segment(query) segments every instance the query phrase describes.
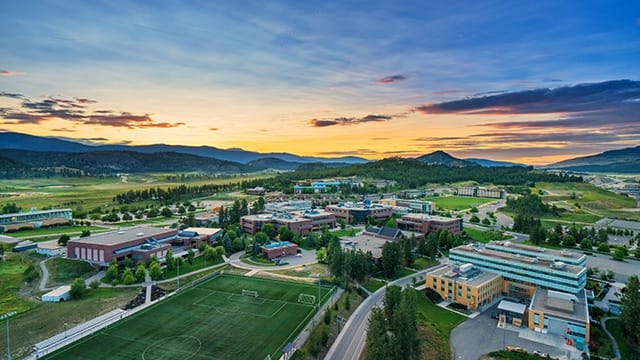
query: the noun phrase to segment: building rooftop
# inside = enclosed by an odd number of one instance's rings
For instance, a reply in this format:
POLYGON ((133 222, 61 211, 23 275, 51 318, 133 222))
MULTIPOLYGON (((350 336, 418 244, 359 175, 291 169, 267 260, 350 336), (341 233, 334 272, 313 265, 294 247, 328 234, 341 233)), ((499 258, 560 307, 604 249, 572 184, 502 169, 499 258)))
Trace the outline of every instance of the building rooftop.
POLYGON ((582 290, 576 295, 550 290, 540 288, 536 288, 534 295, 531 300, 530 309, 536 311, 541 311, 548 315, 570 320, 582 322, 589 322, 589 316, 587 308, 585 291, 582 290))
POLYGON ((360 234, 352 237, 344 237, 340 238, 340 242, 343 248, 344 249, 348 249, 361 250, 365 253, 370 252, 374 258, 382 258, 382 248, 384 244, 391 240, 387 240, 369 235, 360 234))
POLYGON ((569 262, 573 263, 586 261, 586 255, 574 253, 566 250, 557 250, 544 248, 535 246, 531 246, 509 241, 493 241, 485 245, 486 248, 490 248, 498 249, 501 251, 523 253, 534 257, 547 258, 552 258, 558 260, 564 259, 569 262))
POLYGON ((479 270, 480 269, 475 268, 464 273, 460 270, 461 266, 450 264, 449 265, 436 269, 430 272, 429 273, 435 276, 454 279, 459 282, 476 287, 500 277, 501 275, 479 270))
POLYGON ((1 213, 0 218, 9 218, 24 215, 40 215, 53 213, 62 212, 72 212, 72 209, 65 208, 63 209, 39 210, 26 211, 17 213, 6 214, 2 214, 1 213))
POLYGON ((442 221, 460 221, 460 219, 456 218, 451 218, 447 217, 437 216, 421 213, 410 213, 408 214, 402 215, 402 216, 399 220, 417 220, 421 221, 425 220, 442 221))
POLYGON ((173 231, 168 229, 156 228, 141 226, 130 227, 122 230, 93 235, 83 238, 69 240, 69 242, 78 243, 83 243, 107 245, 115 245, 132 241, 139 239, 147 238, 161 235, 171 231, 173 231))
POLYGON ((373 203, 369 205, 362 203, 339 203, 341 204, 333 205, 329 205, 325 208, 327 209, 334 208, 341 208, 355 210, 360 210, 381 209, 391 209, 391 206, 382 204, 374 203, 373 203))
POLYGON ((48 297, 57 296, 61 296, 69 292, 70 290, 70 285, 64 285, 57 288, 56 288, 45 294, 42 296, 50 296, 48 297))
POLYGON ((562 262, 540 257, 523 256, 521 255, 489 249, 483 246, 476 246, 472 244, 462 245, 452 249, 449 253, 459 251, 477 254, 484 257, 490 257, 495 259, 499 259, 540 267, 550 268, 557 271, 565 272, 574 274, 578 274, 583 271, 587 271, 585 267, 572 265, 562 262))

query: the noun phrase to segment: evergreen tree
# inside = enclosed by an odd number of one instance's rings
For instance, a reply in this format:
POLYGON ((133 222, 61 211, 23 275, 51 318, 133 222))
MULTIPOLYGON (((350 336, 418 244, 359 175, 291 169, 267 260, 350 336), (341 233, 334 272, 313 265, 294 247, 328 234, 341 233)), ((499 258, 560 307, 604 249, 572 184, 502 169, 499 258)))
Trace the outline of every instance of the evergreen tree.
POLYGON ((621 305, 621 313, 620 317, 624 330, 624 335, 627 341, 637 353, 640 349, 640 282, 637 275, 631 275, 628 280, 625 288, 620 297, 621 305))

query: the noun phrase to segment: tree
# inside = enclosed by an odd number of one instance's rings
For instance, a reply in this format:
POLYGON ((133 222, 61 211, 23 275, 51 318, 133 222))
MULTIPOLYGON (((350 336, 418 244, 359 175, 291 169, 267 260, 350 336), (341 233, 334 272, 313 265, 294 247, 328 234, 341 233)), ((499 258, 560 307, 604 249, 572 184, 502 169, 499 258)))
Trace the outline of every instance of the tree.
POLYGON ((610 251, 609 246, 606 242, 602 242, 598 244, 597 250, 601 252, 604 252, 609 253, 610 251))
POLYGON ((66 246, 67 242, 70 240, 70 236, 66 234, 64 234, 60 236, 57 243, 62 246, 66 246))
POLYGON ((166 207, 163 207, 160 214, 161 215, 164 217, 170 217, 174 214, 173 213, 170 208, 166 207))
POLYGON ((95 290, 96 289, 100 286, 100 281, 94 279, 94 280, 91 281, 89 285, 90 288, 95 290))
POLYGON ((486 217, 482 219, 482 224, 486 226, 489 226, 491 224, 491 220, 490 222, 489 218, 486 218, 486 217))
POLYGON ((195 255, 193 249, 189 249, 187 253, 187 262, 192 265, 194 256, 195 255))
POLYGON ((130 268, 126 267, 124 271, 122 277, 122 282, 127 285, 132 284, 136 282, 136 279, 133 273, 130 268))
POLYGON ((160 264, 157 262, 152 262, 149 267, 149 274, 152 280, 159 280, 162 276, 162 270, 160 264))
POLYGON ((592 250, 592 246, 591 241, 585 238, 580 243, 580 248, 583 250, 592 250))
POLYGON ((479 217, 477 215, 473 214, 470 219, 469 221, 472 223, 479 223, 480 221, 479 217))
POLYGON ((76 278, 71 284, 70 289, 70 294, 71 298, 76 299, 78 299, 82 298, 86 290, 86 285, 84 279, 80 278, 76 278))
POLYGON ((385 277, 390 278, 396 275, 401 266, 402 255, 399 243, 393 242, 387 242, 383 245, 381 262, 382 266, 382 270, 385 277))
POLYGON ((139 262, 136 267, 136 269, 134 275, 137 281, 139 282, 143 282, 145 279, 145 268, 143 263, 141 262, 139 262))
POLYGON ((629 344, 638 352, 640 345, 640 321, 637 320, 640 319, 640 282, 637 275, 631 275, 628 280, 625 288, 620 296, 621 306, 621 313, 620 318, 624 330, 623 333, 629 344))
POLYGON ((374 307, 370 316, 366 339, 366 353, 365 360, 369 360, 390 359, 391 351, 389 344, 390 340, 386 322, 383 312, 380 308, 374 307))
POLYGON ((573 235, 569 234, 570 235, 566 235, 563 239, 563 246, 567 248, 574 248, 576 245, 576 241, 573 235))
POLYGON ((172 271, 175 266, 175 260, 174 258, 171 250, 169 250, 165 255, 165 261, 167 270, 172 271))
POLYGON ((105 274, 106 279, 109 281, 115 280, 118 278, 119 270, 117 262, 116 263, 115 258, 110 264, 105 274))
POLYGON ((344 230, 346 228, 346 224, 344 220, 345 219, 340 218, 338 221, 338 223, 340 227, 340 229, 344 230))
POLYGON ((267 235, 269 239, 273 239, 275 237, 276 233, 275 229, 273 225, 269 223, 262 225, 261 231, 267 235))
POLYGON ((620 247, 616 247, 613 253, 612 257, 614 260, 621 261, 623 260, 626 254, 625 253, 624 248, 620 247))
POLYGON ((396 228, 397 227, 397 223, 395 218, 393 216, 386 221, 384 226, 392 228, 396 228))
POLYGON ((317 261, 321 263, 325 263, 327 259, 327 251, 325 247, 323 247, 316 251, 316 255, 317 261))
POLYGON ((91 234, 90 230, 83 230, 81 233, 80 238, 89 237, 91 234))
POLYGON ((261 231, 258 231, 254 236, 254 242, 255 242, 260 245, 262 245, 266 243, 268 241, 269 237, 265 232, 261 231))

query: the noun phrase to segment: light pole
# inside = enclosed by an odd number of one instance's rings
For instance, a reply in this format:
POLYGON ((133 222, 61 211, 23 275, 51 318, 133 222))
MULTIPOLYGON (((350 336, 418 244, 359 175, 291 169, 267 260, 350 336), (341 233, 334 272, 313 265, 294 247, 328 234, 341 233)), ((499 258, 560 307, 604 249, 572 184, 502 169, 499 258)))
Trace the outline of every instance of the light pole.
POLYGON ((12 312, 7 313, 0 316, 0 320, 6 319, 6 325, 7 345, 7 360, 11 360, 10 339, 9 324, 9 320, 10 319, 8 318, 18 313, 16 311, 12 311, 12 312))
POLYGON ((179 272, 179 266, 181 261, 177 261, 177 287, 176 291, 179 290, 179 281, 180 277, 179 272))

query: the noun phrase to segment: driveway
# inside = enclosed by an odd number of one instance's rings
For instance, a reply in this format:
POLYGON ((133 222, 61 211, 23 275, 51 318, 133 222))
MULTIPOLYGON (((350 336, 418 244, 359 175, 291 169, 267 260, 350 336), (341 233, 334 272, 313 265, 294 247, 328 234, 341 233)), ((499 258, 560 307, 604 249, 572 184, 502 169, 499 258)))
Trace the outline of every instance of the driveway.
POLYGON ((241 261, 240 257, 246 253, 243 251, 232 254, 229 258, 223 257, 226 263, 238 268, 250 270, 278 270, 294 268, 315 263, 317 262, 315 250, 308 250, 300 249, 301 253, 301 256, 287 256, 282 258, 282 262, 286 262, 286 265, 278 266, 263 266, 246 263, 241 261))
MULTIPOLYGON (((568 356, 567 351, 556 347, 536 342, 520 337, 520 333, 510 326, 506 329, 498 328, 496 319, 491 319, 491 314, 497 311, 497 304, 492 307, 473 319, 469 319, 454 329, 451 334, 451 342, 453 346, 454 354, 454 359, 469 360, 474 360, 478 359, 483 355, 493 351, 501 350, 506 346, 514 346, 524 348, 531 352, 535 350, 555 356, 568 356)), ((527 330, 519 330, 521 331, 534 332, 527 330)))

